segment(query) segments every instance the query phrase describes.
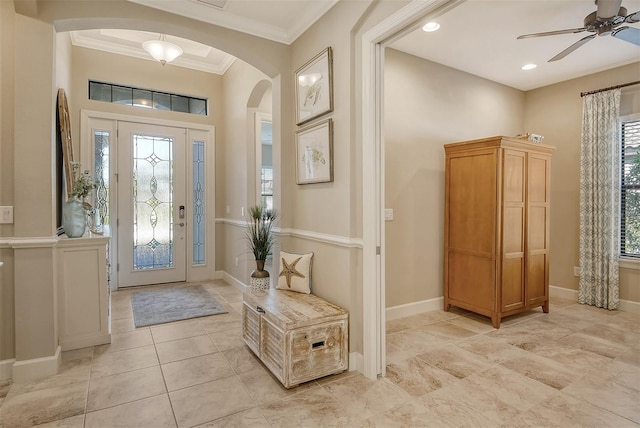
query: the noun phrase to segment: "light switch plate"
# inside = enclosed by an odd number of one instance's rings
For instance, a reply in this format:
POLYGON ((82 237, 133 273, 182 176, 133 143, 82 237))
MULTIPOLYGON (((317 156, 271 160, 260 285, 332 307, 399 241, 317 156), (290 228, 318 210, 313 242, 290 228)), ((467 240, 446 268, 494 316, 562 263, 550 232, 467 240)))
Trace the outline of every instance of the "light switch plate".
POLYGON ((13 222, 13 206, 0 206, 0 224, 12 224, 13 222))
POLYGON ((385 220, 388 221, 392 221, 394 217, 393 209, 385 209, 384 212, 385 220))

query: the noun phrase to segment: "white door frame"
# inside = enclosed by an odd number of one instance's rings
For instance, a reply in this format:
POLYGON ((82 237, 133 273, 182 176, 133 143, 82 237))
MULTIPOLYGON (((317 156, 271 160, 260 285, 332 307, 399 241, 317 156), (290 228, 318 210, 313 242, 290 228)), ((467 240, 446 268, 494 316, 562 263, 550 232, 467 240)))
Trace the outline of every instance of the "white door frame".
MULTIPOLYGON (((91 166, 90 170, 93 171, 93 149, 92 137, 93 131, 89 124, 91 119, 106 121, 111 121, 112 142, 116 141, 117 122, 133 122, 172 127, 183 128, 187 130, 186 174, 187 178, 187 206, 193 206, 193 197, 192 186, 189 179, 192 175, 192 168, 190 162, 192 158, 192 142, 196 140, 200 141, 204 140, 207 145, 206 156, 206 161, 208 165, 205 178, 207 184, 206 199, 206 207, 207 219, 215 219, 215 127, 211 125, 120 114, 86 110, 81 110, 80 147, 80 159, 83 166, 91 166)), ((207 221, 206 237, 207 241, 206 254, 206 264, 194 266, 192 262, 192 246, 187 245, 187 281, 199 281, 215 278, 215 221, 207 221)), ((110 288, 116 291, 118 282, 118 273, 114 262, 118 260, 117 249, 117 227, 114 220, 111 225, 110 259, 111 263, 110 280, 110 288)), ((110 149, 110 181, 112 185, 110 200, 110 209, 111 213, 117 213, 116 199, 113 194, 117 191, 117 148, 114 143, 110 149)), ((186 232, 190 237, 193 233, 192 222, 187 221, 188 228, 186 232)))
POLYGON ((385 375, 386 364, 385 323, 385 249, 384 242, 385 230, 383 210, 385 206, 384 181, 385 164, 384 159, 384 88, 383 84, 384 56, 384 47, 393 41, 418 27, 426 18, 439 16, 466 0, 413 0, 407 5, 363 34, 361 48, 362 85, 361 90, 362 121, 361 126, 362 143, 363 223, 363 374, 370 379, 385 375))

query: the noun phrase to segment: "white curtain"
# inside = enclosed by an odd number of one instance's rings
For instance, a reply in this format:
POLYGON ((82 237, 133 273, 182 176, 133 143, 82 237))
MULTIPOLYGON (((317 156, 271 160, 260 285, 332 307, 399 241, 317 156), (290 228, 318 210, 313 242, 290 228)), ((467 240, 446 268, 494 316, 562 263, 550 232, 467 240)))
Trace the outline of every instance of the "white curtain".
POLYGON ((620 89, 584 96, 583 101, 582 142, 581 149, 580 218, 580 261, 581 271, 579 285, 579 303, 587 304, 612 310, 619 308, 619 284, 618 261, 620 250, 620 158, 621 154, 619 124, 620 89))

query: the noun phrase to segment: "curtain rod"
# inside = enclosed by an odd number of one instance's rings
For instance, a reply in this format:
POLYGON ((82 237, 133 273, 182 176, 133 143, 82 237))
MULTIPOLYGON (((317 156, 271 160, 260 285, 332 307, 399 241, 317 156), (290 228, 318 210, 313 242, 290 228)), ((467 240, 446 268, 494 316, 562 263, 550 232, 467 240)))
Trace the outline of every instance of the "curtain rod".
POLYGON ((581 92, 580 95, 582 97, 593 94, 606 91, 625 87, 640 84, 640 81, 635 81, 633 82, 627 83, 609 87, 595 90, 586 92, 581 92))

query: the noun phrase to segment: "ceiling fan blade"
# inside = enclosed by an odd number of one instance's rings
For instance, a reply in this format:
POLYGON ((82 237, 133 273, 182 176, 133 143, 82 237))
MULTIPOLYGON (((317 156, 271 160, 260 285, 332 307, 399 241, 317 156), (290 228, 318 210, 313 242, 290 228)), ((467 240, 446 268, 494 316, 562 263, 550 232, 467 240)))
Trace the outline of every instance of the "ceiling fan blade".
POLYGON ((598 19, 604 21, 617 16, 621 6, 622 0, 597 0, 597 15, 598 19))
POLYGON ((629 23, 633 23, 640 22, 640 11, 630 14, 625 18, 625 22, 629 23))
POLYGON ((561 30, 546 32, 537 33, 522 35, 518 36, 517 39, 523 39, 530 38, 547 36, 564 34, 579 33, 587 30, 586 26, 581 28, 577 28, 571 29, 561 30))
POLYGON ((640 29, 629 27, 622 27, 615 30, 611 33, 612 36, 636 45, 640 47, 640 29))
POLYGON ((581 39, 564 50, 549 60, 548 62, 551 62, 559 60, 565 57, 592 39, 596 37, 596 34, 592 34, 581 39))

